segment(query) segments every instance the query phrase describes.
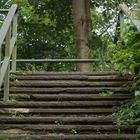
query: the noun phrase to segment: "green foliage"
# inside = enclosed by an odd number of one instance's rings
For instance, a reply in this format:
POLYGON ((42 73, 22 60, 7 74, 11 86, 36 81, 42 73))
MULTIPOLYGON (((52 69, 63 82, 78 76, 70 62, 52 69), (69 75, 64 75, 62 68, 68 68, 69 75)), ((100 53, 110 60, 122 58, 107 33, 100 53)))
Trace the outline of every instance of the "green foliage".
MULTIPOLYGON (((71 58, 75 58, 74 42, 72 13, 71 4, 71 0, 62 0, 58 2, 57 0, 41 0, 37 1, 31 0, 12 0, 13 3, 17 3, 19 6, 19 26, 20 24, 18 31, 19 32, 18 39, 18 58, 23 59, 35 59, 37 58, 42 59, 46 59, 71 58)), ((32 71, 39 70, 41 71, 43 69, 44 71, 48 70, 53 71, 53 70, 58 71, 62 68, 62 70, 69 69, 69 71, 75 69, 75 66, 70 64, 64 64, 60 63, 58 64, 50 63, 47 65, 38 66, 36 65, 27 64, 27 66, 20 65, 19 70, 21 69, 34 70, 32 71)))
POLYGON ((137 126, 137 134, 140 135, 140 96, 136 96, 135 102, 133 104, 129 103, 122 106, 121 107, 120 111, 119 111, 114 115, 117 115, 117 124, 120 125, 124 125, 128 126, 135 125, 137 126))
POLYGON ((13 96, 15 95, 9 97, 9 99, 10 102, 16 102, 18 100, 17 97, 18 96, 13 96))
POLYGON ((120 110, 116 113, 118 119, 117 122, 118 125, 129 125, 127 126, 136 125, 137 127, 137 132, 139 137, 140 135, 140 90, 140 79, 139 75, 140 69, 140 35, 133 26, 129 23, 128 23, 123 26, 123 33, 124 33, 122 38, 120 38, 116 44, 112 44, 108 47, 110 56, 109 57, 110 60, 114 66, 116 70, 123 71, 128 73, 135 74, 136 77, 135 78, 133 88, 135 90, 135 94, 136 98, 134 102, 129 102, 129 103, 122 106, 121 106, 120 110))
POLYGON ((109 47, 110 54, 110 58, 109 58, 112 63, 114 64, 115 68, 116 69, 121 71, 125 70, 123 71, 129 72, 129 71, 133 73, 134 73, 135 69, 135 68, 140 66, 140 43, 139 39, 140 41, 140 36, 137 32, 133 30, 129 30, 128 33, 125 34, 124 37, 119 40, 117 44, 111 44, 109 47))
POLYGON ((102 92, 101 91, 100 96, 105 97, 112 96, 113 94, 113 92, 111 91, 105 91, 107 92, 102 92))
MULTIPOLYGON (((110 61, 114 64, 115 68, 116 69, 120 71, 130 72, 138 75, 139 71, 140 61, 140 36, 135 30, 132 25, 128 24, 127 24, 123 26, 125 32, 122 39, 121 37, 117 43, 118 44, 112 44, 109 46, 110 56, 110 61), (138 71, 135 70, 138 69, 138 71), (138 73, 135 73, 136 72, 138 73)), ((120 111, 116 114, 118 119, 117 122, 118 125, 138 125, 137 132, 140 136, 140 100, 139 91, 137 91, 136 94, 136 99, 133 104, 131 103, 125 105, 121 107, 120 111)), ((134 90, 139 89, 140 89, 140 81, 138 76, 135 80, 134 87, 133 85, 134 90)))
MULTIPOLYGON (((76 54, 73 25, 72 6, 72 0, 37 0, 39 1, 31 0, 0 0, 0 6, 5 8, 6 7, 10 7, 11 3, 16 3, 19 5, 18 34, 18 58, 23 59, 30 58, 28 59, 37 58, 43 59, 46 58, 50 59, 65 58, 76 58, 76 54)), ((113 1, 107 0, 106 2, 102 1, 98 1, 92 0, 91 3, 91 7, 93 23, 93 36, 89 45, 91 49, 91 58, 97 58, 101 59, 101 63, 94 65, 95 70, 111 70, 110 65, 105 62, 105 60, 107 57, 107 46, 109 41, 111 41, 111 37, 108 29, 111 29, 115 22, 114 17, 116 17, 118 9, 117 10, 118 4, 122 2, 122 0, 117 1, 113 1)), ((44 68, 44 70, 53 70, 57 71, 64 70, 68 71, 75 70, 75 65, 67 64, 58 64, 51 64, 51 67, 45 65, 41 67, 35 66, 35 68, 36 70, 44 68)), ((29 67, 34 67, 34 66, 26 66, 20 65, 18 69, 25 69, 29 67)), ((128 3, 133 3, 129 0, 124 0, 128 3)), ((33 68, 29 68, 32 70, 33 68)))
POLYGON ((74 135, 78 133, 77 132, 76 129, 72 128, 70 131, 70 133, 74 135))
POLYGON ((0 136, 0 140, 9 140, 9 138, 5 136, 0 136))
POLYGON ((24 115, 18 112, 14 111, 9 111, 9 116, 14 118, 17 117, 24 117, 24 115))
POLYGON ((53 122, 57 125, 61 125, 63 123, 61 122, 57 120, 56 120, 53 122))
POLYGON ((76 71, 76 65, 71 63, 64 63, 58 62, 60 63, 53 63, 39 64, 33 64, 27 63, 23 65, 19 65, 17 70, 20 71, 30 71, 34 72, 39 71, 57 71, 55 70, 60 71, 65 71, 69 72, 72 71, 76 71))

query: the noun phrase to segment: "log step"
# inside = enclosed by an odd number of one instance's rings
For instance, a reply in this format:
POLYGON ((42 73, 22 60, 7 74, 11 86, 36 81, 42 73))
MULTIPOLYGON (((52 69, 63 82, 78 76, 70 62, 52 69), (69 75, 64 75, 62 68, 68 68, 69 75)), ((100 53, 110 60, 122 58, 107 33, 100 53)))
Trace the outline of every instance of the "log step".
POLYGON ((78 135, 79 134, 75 135, 71 134, 72 135, 65 135, 61 134, 57 135, 55 134, 51 135, 47 134, 49 135, 35 135, 23 134, 17 135, 19 134, 15 135, 11 135, 7 136, 7 134, 3 135, 5 134, 1 134, 0 137, 1 138, 10 138, 10 140, 14 140, 18 138, 18 139, 23 138, 28 138, 32 140, 132 140, 136 139, 137 135, 133 134, 129 133, 131 134, 120 134, 116 133, 118 134, 92 134, 88 135, 90 134, 78 135))
POLYGON ((99 114, 108 114, 108 115, 117 111, 117 109, 113 108, 99 108, 91 109, 75 108, 77 109, 72 108, 62 109, 64 108, 58 109, 60 108, 55 109, 53 108, 47 109, 49 108, 44 109, 40 108, 42 109, 36 108, 3 108, 1 109, 0 110, 0 114, 3 115, 13 115, 13 116, 17 114, 17 115, 26 114, 24 115, 28 114, 27 115, 35 114, 33 115, 37 114, 38 116, 38 114, 42 115, 40 114, 45 115, 69 115, 67 114, 71 115, 75 114, 76 115, 83 115, 81 114, 89 115, 87 114, 91 115, 90 114, 94 115, 99 114))
POLYGON ((125 100, 132 99, 134 95, 132 94, 116 94, 110 95, 94 94, 82 94, 78 93, 72 94, 67 93, 55 94, 39 94, 33 93, 35 94, 31 94, 25 93, 27 94, 20 93, 22 94, 18 93, 20 94, 14 93, 16 94, 12 93, 14 94, 10 94, 10 98, 14 98, 13 97, 18 100, 26 100, 26 101, 28 100, 33 101, 31 100, 40 101, 82 101, 80 100, 85 101, 92 101, 107 100, 105 101, 112 100, 125 100))
POLYGON ((58 76, 65 75, 75 75, 73 76, 78 75, 89 75, 94 76, 92 75, 98 76, 111 75, 115 75, 120 76, 121 75, 122 77, 122 73, 114 71, 108 71, 104 72, 16 72, 12 73, 11 71, 11 74, 23 76, 21 75, 25 76, 28 75, 28 76, 32 75, 31 76, 35 75, 34 76, 40 75, 38 76, 43 75, 49 76, 48 75, 50 76, 51 75, 55 76, 54 75, 56 76, 57 74, 58 76))
POLYGON ((109 82, 87 82, 83 81, 85 82, 79 81, 19 81, 17 82, 13 82, 10 84, 11 86, 22 87, 121 87, 119 86, 124 87, 128 87, 132 85, 132 82, 130 81, 109 82))
POLYGON ((35 140, 99 140, 134 140, 136 137, 136 126, 121 126, 117 125, 117 117, 114 113, 119 110, 122 104, 127 103, 132 104, 134 96, 132 85, 133 81, 133 77, 130 75, 123 75, 118 72, 73 72, 69 73, 61 72, 41 72, 34 73, 30 72, 28 73, 11 73, 10 92, 10 101, 5 102, 0 100, 0 139, 6 138, 10 140, 20 140, 24 139, 35 140))
POLYGON ((124 93, 125 92, 130 93, 132 92, 132 88, 128 87, 129 88, 123 87, 99 87, 101 88, 93 87, 72 87, 74 88, 70 87, 66 88, 67 87, 63 88, 59 87, 57 88, 53 88, 55 87, 51 88, 50 87, 48 88, 34 88, 28 87, 30 88, 24 87, 11 87, 10 90, 11 93, 15 92, 26 93, 34 93, 32 92, 41 93, 60 93, 64 92, 75 93, 97 93, 102 92, 111 91, 115 93, 116 92, 124 93))
POLYGON ((27 117, 21 116, 23 117, 13 117, 15 118, 7 117, 0 117, 0 124, 40 124, 40 123, 44 124, 48 123, 46 124, 87 124, 85 125, 90 124, 90 125, 93 124, 114 124, 116 120, 116 117, 110 116, 106 116, 90 117, 91 116, 83 117, 77 117, 79 116, 75 117, 36 117, 30 116, 32 117, 27 117))
POLYGON ((75 108, 79 107, 84 108, 91 107, 89 108, 101 107, 99 108, 106 107, 110 107, 122 105, 125 102, 123 101, 50 101, 46 102, 40 101, 33 101, 25 102, 27 101, 22 101, 4 102, 0 101, 0 108, 5 108, 12 107, 16 108, 21 107, 40 108, 62 108, 60 107, 65 108, 69 108, 67 107, 75 108))
POLYGON ((135 130, 135 126, 128 127, 124 126, 110 125, 64 125, 58 124, 54 125, 44 124, 37 124, 39 125, 33 124, 0 124, 0 130, 16 129, 33 131, 47 131, 45 132, 46 134, 48 130, 50 132, 52 131, 58 133, 63 132, 70 133, 70 130, 74 129, 75 131, 80 132, 88 131, 89 133, 89 131, 94 133, 95 132, 107 132, 105 131, 109 132, 107 133, 122 130, 125 132, 129 131, 133 132, 135 130))
POLYGON ((42 80, 68 80, 68 81, 72 80, 87 81, 124 81, 124 80, 128 81, 132 81, 133 79, 133 77, 131 76, 126 76, 126 77, 114 75, 97 76, 93 76, 81 75, 46 75, 48 76, 44 75, 13 75, 12 77, 11 75, 11 80, 14 80, 18 79, 20 81, 25 80, 29 81, 27 80, 37 80, 35 81, 42 80))

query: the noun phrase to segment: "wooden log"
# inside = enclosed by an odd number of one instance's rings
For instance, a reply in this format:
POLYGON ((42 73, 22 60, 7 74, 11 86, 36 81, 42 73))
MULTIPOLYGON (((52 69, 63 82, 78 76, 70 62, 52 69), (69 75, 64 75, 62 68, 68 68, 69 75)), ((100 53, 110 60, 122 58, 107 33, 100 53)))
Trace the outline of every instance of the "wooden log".
POLYGON ((42 134, 38 135, 34 134, 32 135, 24 133, 25 134, 15 135, 11 135, 13 134, 9 135, 5 134, 6 135, 2 134, 1 133, 0 138, 9 138, 13 140, 17 139, 26 138, 30 138, 34 140, 44 140, 42 139, 51 140, 94 140, 92 139, 101 140, 121 140, 119 139, 125 140, 134 139, 138 136, 134 134, 129 133, 131 134, 117 134, 119 133, 111 134, 87 134, 79 135, 81 134, 71 135, 73 134, 66 135, 60 134, 56 135, 58 134, 46 135, 40 135, 42 134))

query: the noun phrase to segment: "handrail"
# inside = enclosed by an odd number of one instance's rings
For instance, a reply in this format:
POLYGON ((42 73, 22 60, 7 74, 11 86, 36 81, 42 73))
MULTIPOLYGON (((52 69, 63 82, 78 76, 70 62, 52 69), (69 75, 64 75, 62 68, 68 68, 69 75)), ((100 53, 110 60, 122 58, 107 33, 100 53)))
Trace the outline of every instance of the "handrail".
POLYGON ((9 11, 9 9, 0 9, 0 13, 10 12, 9 11))
POLYGON ((0 65, 0 89, 2 85, 4 82, 4 101, 9 100, 9 81, 10 63, 10 59, 12 56, 12 71, 16 71, 16 49, 17 31, 17 10, 18 6, 15 4, 13 4, 9 10, 2 10, 2 12, 5 11, 9 11, 3 24, 0 30, 0 65), (1 53, 2 47, 4 40, 5 42, 5 54, 4 59, 2 64, 1 62, 1 53))
POLYGON ((59 62, 63 62, 78 63, 89 63, 96 62, 100 62, 100 60, 98 59, 17 59, 16 62, 23 63, 41 63, 54 62, 54 63, 59 62))
POLYGON ((133 15, 128 7, 125 3, 121 4, 119 6, 121 13, 120 18, 121 16, 121 26, 123 24, 124 20, 123 18, 124 14, 129 18, 136 28, 139 34, 140 32, 140 20, 135 17, 133 17, 133 15))

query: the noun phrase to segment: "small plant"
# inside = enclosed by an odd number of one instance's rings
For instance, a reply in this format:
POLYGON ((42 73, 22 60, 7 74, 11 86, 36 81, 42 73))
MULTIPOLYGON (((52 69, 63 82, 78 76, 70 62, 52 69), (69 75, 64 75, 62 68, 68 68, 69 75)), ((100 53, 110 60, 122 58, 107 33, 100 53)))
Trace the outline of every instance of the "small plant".
POLYGON ((12 96, 9 97, 9 101, 14 102, 18 101, 17 100, 17 96, 12 95, 12 96))
POLYGON ((16 75, 15 74, 11 74, 10 76, 10 80, 14 82, 17 82, 18 81, 16 75))
POLYGON ((76 135, 74 134, 78 134, 77 133, 76 129, 72 128, 70 131, 70 133, 76 135))
POLYGON ((13 111, 9 111, 9 116, 12 117, 17 117, 17 112, 13 111))
POLYGON ((15 117, 24 117, 24 115, 18 112, 14 111, 9 111, 9 116, 14 118, 15 117))
POLYGON ((31 138, 27 137, 23 138, 20 140, 33 140, 31 138))
POLYGON ((99 93, 99 95, 105 97, 112 96, 113 94, 113 92, 111 91, 107 91, 99 93))
POLYGON ((136 90, 135 92, 135 96, 138 97, 140 97, 140 90, 136 90))
POLYGON ((60 125, 61 125, 61 122, 56 120, 57 121, 54 121, 55 124, 60 125))

